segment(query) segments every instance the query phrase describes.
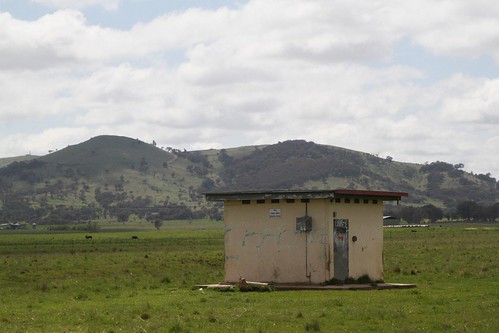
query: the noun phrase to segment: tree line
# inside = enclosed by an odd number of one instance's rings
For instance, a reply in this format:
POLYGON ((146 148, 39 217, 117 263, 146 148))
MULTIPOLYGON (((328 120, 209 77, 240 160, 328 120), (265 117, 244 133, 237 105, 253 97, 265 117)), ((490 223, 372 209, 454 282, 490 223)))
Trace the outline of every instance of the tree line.
POLYGON ((37 206, 33 206, 28 197, 15 193, 3 193, 0 197, 0 221, 11 223, 36 223, 41 225, 45 224, 49 225, 86 223, 92 220, 101 219, 115 219, 120 222, 127 222, 133 216, 156 224, 160 221, 173 220, 188 220, 206 218, 217 220, 222 218, 221 208, 217 207, 208 208, 204 207, 190 207, 182 203, 176 204, 165 202, 154 205, 151 197, 142 197, 126 198, 110 191, 103 191, 96 189, 95 194, 95 201, 79 207, 67 205, 49 205, 47 199, 42 199, 37 206))
POLYGON ((489 204, 482 204, 472 201, 463 201, 458 203, 455 209, 445 210, 430 204, 419 207, 409 206, 397 206, 387 205, 384 214, 387 215, 399 217, 410 224, 418 224, 426 222, 433 223, 443 219, 451 221, 486 222, 495 222, 499 217, 499 203, 489 204))

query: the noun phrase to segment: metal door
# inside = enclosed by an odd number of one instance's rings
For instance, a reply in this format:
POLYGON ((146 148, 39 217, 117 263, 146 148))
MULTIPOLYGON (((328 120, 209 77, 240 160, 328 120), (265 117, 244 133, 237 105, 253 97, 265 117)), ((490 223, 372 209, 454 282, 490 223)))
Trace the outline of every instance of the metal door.
POLYGON ((334 278, 340 280, 344 280, 348 278, 349 272, 349 259, 348 246, 349 242, 348 233, 348 219, 334 219, 334 245, 334 278))

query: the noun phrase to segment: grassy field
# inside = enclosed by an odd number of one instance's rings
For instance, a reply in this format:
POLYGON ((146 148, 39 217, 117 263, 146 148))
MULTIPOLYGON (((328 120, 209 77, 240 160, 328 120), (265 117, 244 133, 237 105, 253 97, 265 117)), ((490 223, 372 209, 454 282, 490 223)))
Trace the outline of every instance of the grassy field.
POLYGON ((103 230, 92 234, 92 239, 86 239, 83 233, 46 233, 42 230, 13 233, 6 231, 0 232, 0 331, 5 332, 331 332, 499 332, 499 227, 467 228, 463 227, 421 228, 414 232, 409 229, 385 229, 385 282, 417 283, 417 289, 370 291, 305 291, 250 293, 193 289, 193 285, 223 281, 223 231, 220 223, 195 222, 191 223, 176 222, 164 225, 160 231, 121 231, 117 228, 112 232, 103 230))

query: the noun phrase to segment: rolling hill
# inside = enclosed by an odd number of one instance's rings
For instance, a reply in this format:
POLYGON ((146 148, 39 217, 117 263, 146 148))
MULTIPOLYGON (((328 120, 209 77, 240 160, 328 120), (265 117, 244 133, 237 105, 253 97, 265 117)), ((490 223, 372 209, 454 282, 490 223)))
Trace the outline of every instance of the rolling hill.
POLYGON ((370 154, 301 140, 292 140, 270 145, 252 146, 216 150, 186 151, 170 148, 163 149, 136 139, 114 136, 99 136, 82 143, 68 147, 44 156, 18 159, 0 160, 4 165, 0 170, 0 220, 35 220, 53 223, 66 220, 79 221, 110 215, 124 221, 134 215, 151 219, 188 218, 219 215, 219 210, 205 202, 202 193, 215 190, 294 189, 298 188, 325 189, 347 188, 404 191, 410 194, 404 204, 416 206, 433 205, 445 210, 454 210, 460 202, 474 201, 486 204, 494 204, 498 197, 497 181, 489 175, 475 175, 462 171, 462 165, 453 165, 438 161, 422 165, 394 161, 390 158, 380 158, 370 154))
POLYGON ((4 167, 14 162, 27 161, 38 157, 39 156, 31 155, 25 155, 23 156, 10 157, 4 158, 0 158, 0 168, 4 167))

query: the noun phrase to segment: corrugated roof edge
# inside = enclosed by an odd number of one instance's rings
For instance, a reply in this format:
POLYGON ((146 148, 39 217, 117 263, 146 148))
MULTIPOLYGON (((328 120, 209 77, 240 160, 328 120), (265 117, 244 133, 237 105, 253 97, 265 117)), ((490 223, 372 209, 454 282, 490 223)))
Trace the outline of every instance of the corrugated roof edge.
POLYGON ((407 197, 409 193, 403 192, 381 191, 360 190, 342 189, 337 189, 335 190, 256 190, 234 191, 208 192, 204 194, 208 201, 244 200, 273 199, 312 199, 316 198, 321 199, 327 198, 331 199, 336 198, 354 197, 363 198, 373 198, 385 201, 390 201, 401 200, 402 197, 407 197))

